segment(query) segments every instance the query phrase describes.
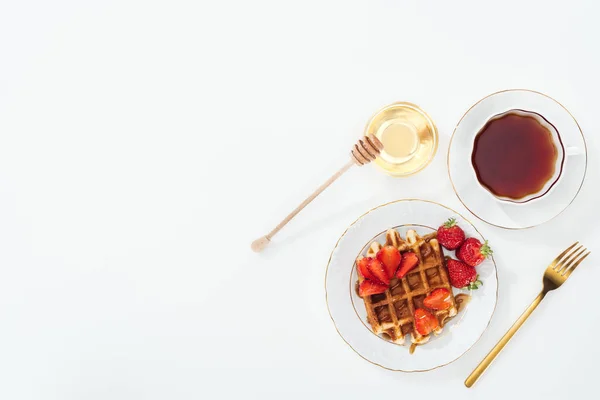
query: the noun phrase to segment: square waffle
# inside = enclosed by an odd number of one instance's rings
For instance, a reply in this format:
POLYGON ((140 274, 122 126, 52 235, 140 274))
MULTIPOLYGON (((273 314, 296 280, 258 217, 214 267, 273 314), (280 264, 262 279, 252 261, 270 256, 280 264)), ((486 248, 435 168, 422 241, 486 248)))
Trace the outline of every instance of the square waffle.
MULTIPOLYGON (((423 344, 429 340, 430 335, 423 336, 416 331, 414 324, 414 313, 417 308, 424 308, 423 300, 430 292, 438 288, 445 288, 450 291, 452 305, 448 310, 431 311, 438 320, 439 326, 434 332, 437 336, 442 332, 444 324, 451 318, 457 314, 457 306, 444 264, 442 250, 436 238, 438 232, 433 232, 421 238, 414 230, 408 230, 406 234, 406 240, 402 239, 399 233, 394 229, 389 229, 386 234, 386 245, 391 245, 397 248, 401 252, 412 251, 419 257, 419 264, 401 279, 393 278, 388 289, 383 293, 363 297, 367 313, 367 318, 374 332, 381 335, 398 344, 404 344, 406 335, 410 333, 414 344, 423 344)), ((367 257, 375 257, 382 246, 375 240, 367 251, 367 257)), ((363 279, 359 274, 359 285, 363 279)))

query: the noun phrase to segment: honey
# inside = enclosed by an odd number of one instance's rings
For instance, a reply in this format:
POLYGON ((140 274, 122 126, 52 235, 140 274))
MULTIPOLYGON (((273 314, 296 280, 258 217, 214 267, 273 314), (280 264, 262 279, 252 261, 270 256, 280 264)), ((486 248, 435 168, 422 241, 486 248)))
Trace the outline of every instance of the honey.
POLYGON ((403 102, 392 104, 384 108, 374 115, 369 122, 364 135, 373 134, 383 143, 384 147, 379 157, 375 160, 375 164, 392 176, 405 176, 415 173, 428 165, 436 153, 438 142, 437 130, 433 122, 426 113, 417 106, 410 103, 403 102))

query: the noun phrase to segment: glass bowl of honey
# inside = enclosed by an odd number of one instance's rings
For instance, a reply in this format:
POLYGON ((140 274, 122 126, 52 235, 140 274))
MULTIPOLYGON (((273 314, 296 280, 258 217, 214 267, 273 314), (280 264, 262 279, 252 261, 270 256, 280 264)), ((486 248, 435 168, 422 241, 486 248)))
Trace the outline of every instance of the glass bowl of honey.
POLYGON ((406 102, 399 102, 388 105, 376 112, 367 123, 364 134, 373 134, 383 143, 384 148, 379 157, 375 160, 375 164, 381 169, 390 175, 398 177, 411 175, 425 168, 434 158, 438 145, 438 131, 433 121, 421 108, 414 104, 406 102))

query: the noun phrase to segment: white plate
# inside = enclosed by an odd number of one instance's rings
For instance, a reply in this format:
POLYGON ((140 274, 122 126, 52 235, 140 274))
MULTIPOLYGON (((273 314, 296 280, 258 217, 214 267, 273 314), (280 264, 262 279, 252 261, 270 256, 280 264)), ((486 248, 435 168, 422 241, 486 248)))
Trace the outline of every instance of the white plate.
POLYGON ((454 189, 459 199, 471 213, 483 221, 498 227, 510 229, 522 229, 532 227, 548 221, 559 214, 570 205, 579 192, 585 177, 587 165, 587 150, 583 133, 573 116, 560 103, 545 95, 534 91, 518 89, 498 92, 484 98, 471 107, 459 122, 451 139, 448 152, 448 172, 454 189), (541 115, 556 128, 559 133, 566 152, 562 173, 558 181, 547 194, 528 203, 512 203, 499 200, 479 183, 471 163, 471 158, 475 136, 491 117, 513 109, 532 111, 541 115))
MULTIPOLYGON (((355 260, 374 239, 384 243, 385 230, 396 227, 403 236, 407 229, 411 228, 423 235, 435 229, 450 217, 454 217, 467 236, 484 240, 474 226, 455 211, 437 203, 415 199, 408 199, 393 202, 376 207, 363 215, 349 227, 339 240, 331 255, 327 268, 325 281, 327 306, 331 317, 338 332, 347 344, 358 354, 369 362, 390 370, 407 372, 426 371, 448 364, 460 357, 478 340, 489 324, 497 302, 497 277, 496 268, 493 258, 487 259, 476 268, 484 285, 479 289, 471 292, 472 298, 466 307, 445 326, 442 334, 431 339, 429 343, 418 347, 412 356, 408 350, 410 340, 403 346, 392 343, 374 334, 367 323, 363 302, 355 293, 354 287, 357 277, 355 269, 355 260)), ((454 256, 452 251, 445 251, 446 255, 454 256)), ((455 294, 462 292, 455 289, 455 294)))

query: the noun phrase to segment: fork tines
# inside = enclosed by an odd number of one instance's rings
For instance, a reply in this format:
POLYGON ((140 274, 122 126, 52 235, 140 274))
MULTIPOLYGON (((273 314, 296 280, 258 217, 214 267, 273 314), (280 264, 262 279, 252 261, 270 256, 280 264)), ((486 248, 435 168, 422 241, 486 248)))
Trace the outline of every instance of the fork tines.
POLYGON ((577 242, 575 243, 562 252, 552 263, 549 267, 561 276, 568 277, 573 271, 590 253, 585 247, 577 242))

